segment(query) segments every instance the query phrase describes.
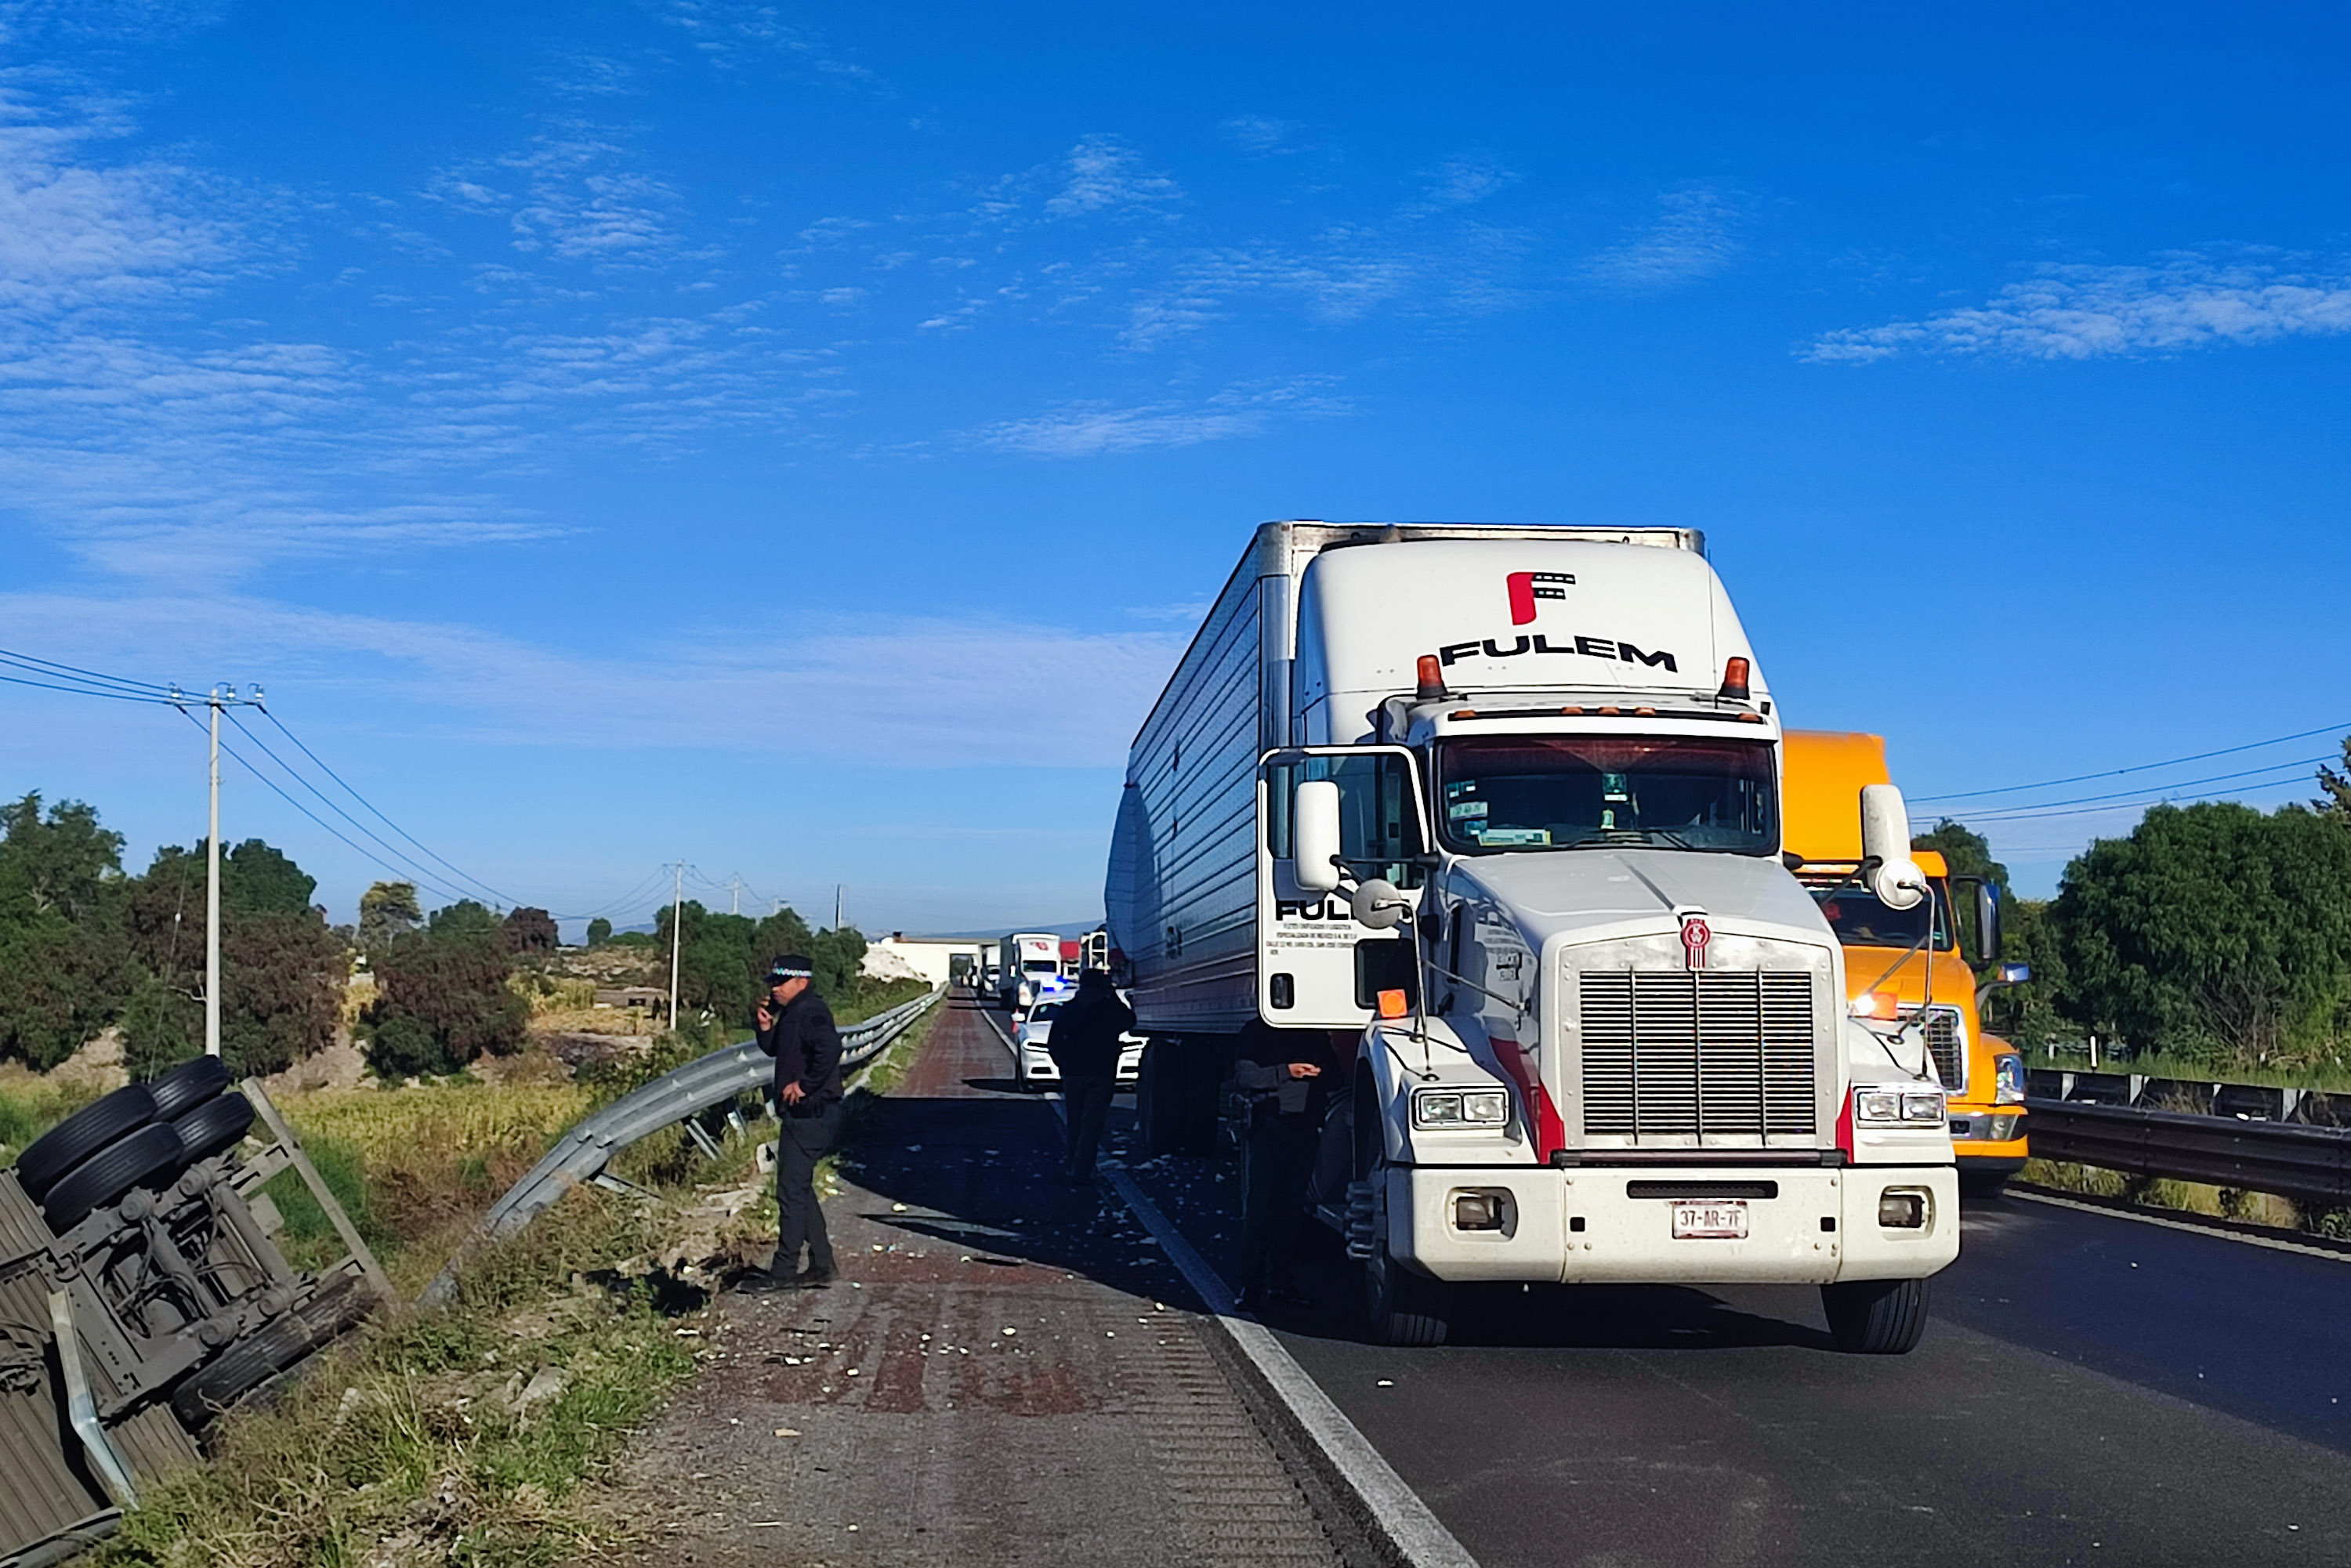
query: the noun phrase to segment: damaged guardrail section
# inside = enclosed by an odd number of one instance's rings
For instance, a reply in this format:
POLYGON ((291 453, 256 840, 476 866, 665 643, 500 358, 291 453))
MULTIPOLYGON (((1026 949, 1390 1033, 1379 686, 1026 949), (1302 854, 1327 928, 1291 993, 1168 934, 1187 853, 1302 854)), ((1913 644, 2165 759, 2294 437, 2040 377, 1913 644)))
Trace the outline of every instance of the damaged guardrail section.
POLYGON ((142 1487, 199 1460, 198 1438, 221 1414, 267 1385, 392 1296, 383 1273, 256 1081, 234 1087, 218 1059, 204 1057, 99 1099, 36 1140, 0 1178, 0 1568, 55 1563, 103 1538, 142 1487), (346 1255, 316 1273, 293 1270, 272 1239, 282 1221, 263 1186, 292 1169, 340 1236, 346 1255))
MULTIPOLYGON (((476 1242, 513 1235, 578 1185, 591 1184, 622 1191, 633 1190, 605 1169, 621 1149, 665 1128, 683 1124, 706 1153, 716 1154, 716 1140, 698 1118, 704 1113, 772 1083, 773 1062, 753 1039, 714 1051, 668 1073, 589 1116, 565 1134, 534 1168, 491 1207, 476 1233, 476 1242)), ((842 1031, 844 1069, 860 1065, 881 1052, 946 993, 944 986, 842 1031)), ((445 1301, 454 1290, 462 1250, 426 1288, 426 1301, 445 1301)))

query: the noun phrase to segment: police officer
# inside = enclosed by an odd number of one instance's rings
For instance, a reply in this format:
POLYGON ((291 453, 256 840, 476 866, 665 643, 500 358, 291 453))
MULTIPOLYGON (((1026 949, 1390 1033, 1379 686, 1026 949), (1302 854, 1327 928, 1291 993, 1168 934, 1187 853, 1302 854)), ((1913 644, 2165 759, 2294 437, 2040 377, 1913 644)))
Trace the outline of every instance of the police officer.
POLYGON ((838 1270, 812 1181, 817 1163, 832 1145, 839 1130, 843 1095, 841 1064, 842 1047, 829 1007, 811 988, 813 967, 806 956, 789 955, 776 959, 768 976, 768 998, 758 1007, 758 1038, 762 1051, 775 1059, 774 1090, 780 1120, 777 1151, 777 1186, 779 1240, 766 1278, 753 1282, 753 1289, 821 1289, 832 1283, 838 1270), (805 1270, 800 1267, 803 1246, 809 1254, 805 1270))
POLYGON ((1091 967, 1081 973, 1075 996, 1062 1005, 1053 1020, 1046 1047, 1061 1076, 1067 1124, 1063 1176, 1074 1184, 1090 1185, 1095 1180, 1097 1153, 1114 1088, 1117 1061, 1123 1049, 1122 1036, 1134 1029, 1136 1019, 1131 1007, 1119 998, 1106 971, 1091 967))
POLYGON ((1252 1109, 1245 1152, 1239 1306, 1253 1312, 1268 1305, 1301 1306, 1312 1303, 1294 1284, 1292 1264, 1296 1238, 1317 1155, 1329 1095, 1345 1071, 1324 1031, 1277 1030, 1253 1019, 1244 1029, 1238 1044, 1236 1075, 1239 1087, 1252 1095, 1252 1109))

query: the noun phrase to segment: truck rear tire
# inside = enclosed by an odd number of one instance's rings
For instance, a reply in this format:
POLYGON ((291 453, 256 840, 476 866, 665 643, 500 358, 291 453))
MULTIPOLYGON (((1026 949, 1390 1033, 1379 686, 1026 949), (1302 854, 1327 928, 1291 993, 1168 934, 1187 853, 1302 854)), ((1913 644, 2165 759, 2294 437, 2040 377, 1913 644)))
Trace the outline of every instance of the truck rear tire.
POLYGON ((16 1175, 26 1196, 38 1204, 70 1172, 103 1149, 155 1119, 154 1099, 145 1085, 131 1085, 108 1094, 65 1119, 26 1147, 16 1165, 16 1175))
POLYGON ((172 1124, 183 1140, 183 1166, 193 1165, 234 1145, 244 1138, 256 1118, 256 1109, 242 1093, 228 1093, 202 1103, 172 1124))
POLYGON ((197 1056, 169 1070, 146 1084, 155 1103, 154 1120, 175 1122, 229 1088, 233 1077, 219 1057, 197 1056))
POLYGON ((201 1432, 229 1408, 340 1333, 362 1322, 373 1305, 373 1296, 358 1279, 347 1278, 329 1284, 308 1301, 267 1322, 189 1376, 172 1396, 172 1412, 189 1430, 201 1432))
POLYGON ((1928 1280, 1916 1279, 1833 1283, 1822 1286, 1823 1302, 1831 1333, 1840 1351, 1864 1354, 1907 1354, 1917 1345, 1927 1324, 1929 1295, 1928 1280))
POLYGON ((52 1185, 43 1204, 43 1217, 53 1231, 62 1236, 96 1209, 113 1203, 134 1187, 161 1177, 174 1176, 183 1166, 180 1134, 170 1124, 151 1124, 96 1154, 52 1185))

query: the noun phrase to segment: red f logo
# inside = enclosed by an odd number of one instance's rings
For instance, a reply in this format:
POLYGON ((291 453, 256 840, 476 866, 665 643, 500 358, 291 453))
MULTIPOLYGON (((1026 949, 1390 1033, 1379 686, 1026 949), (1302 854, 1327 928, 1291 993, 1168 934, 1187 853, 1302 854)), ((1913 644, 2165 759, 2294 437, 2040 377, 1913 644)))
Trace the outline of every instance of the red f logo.
POLYGON ((1507 587, 1513 625, 1527 625, 1535 620, 1538 600, 1565 601, 1564 586, 1572 584, 1576 580, 1572 574, 1557 572, 1519 572, 1507 575, 1507 587))

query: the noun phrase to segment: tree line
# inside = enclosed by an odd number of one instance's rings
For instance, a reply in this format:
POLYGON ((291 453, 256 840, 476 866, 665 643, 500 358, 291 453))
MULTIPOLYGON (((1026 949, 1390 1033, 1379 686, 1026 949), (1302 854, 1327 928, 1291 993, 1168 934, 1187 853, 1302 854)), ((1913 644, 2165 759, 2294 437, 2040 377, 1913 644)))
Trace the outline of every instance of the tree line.
MULTIPOLYGON (((2097 841, 2068 864, 2053 900, 2007 899, 2001 957, 2032 965, 2031 984, 1994 995, 1986 1025, 2028 1046, 2095 1035, 2134 1054, 2153 1053, 2220 1072, 2248 1066, 2291 1072, 2351 1067, 2351 739, 2345 740, 2343 768, 2319 768, 2320 797, 2266 812, 2231 801, 2151 807, 2127 836, 2097 841)), ((1980 835, 1949 819, 1917 843, 1946 853, 1954 873, 1987 875, 2007 891, 2007 873, 1980 835)))
MULTIPOLYGON (((469 899, 424 912, 413 883, 380 881, 363 894, 355 925, 337 927, 312 900, 317 882, 280 850, 251 838, 222 854, 222 1057, 237 1075, 277 1073, 335 1041, 351 977, 362 965, 374 980, 374 997, 356 1017, 351 1036, 382 1080, 455 1072, 483 1057, 516 1053, 527 1043, 529 1004, 511 981, 519 968, 546 965, 560 943, 549 912, 527 906, 502 915, 469 899)), ((47 809, 36 792, 0 807, 0 1057, 45 1071, 111 1028, 120 1030, 128 1069, 141 1080, 203 1051, 207 897, 205 845, 161 847, 143 873, 125 873, 122 835, 104 828, 91 806, 69 800, 47 809)), ((680 919, 680 1021, 727 1030, 749 1024, 768 966, 786 952, 811 956, 820 991, 838 1001, 856 998, 866 943, 855 929, 813 930, 788 906, 764 918, 713 914, 688 901, 680 919)), ((613 934, 609 920, 591 924, 590 940, 669 950, 672 908, 659 910, 653 933, 613 934)))

